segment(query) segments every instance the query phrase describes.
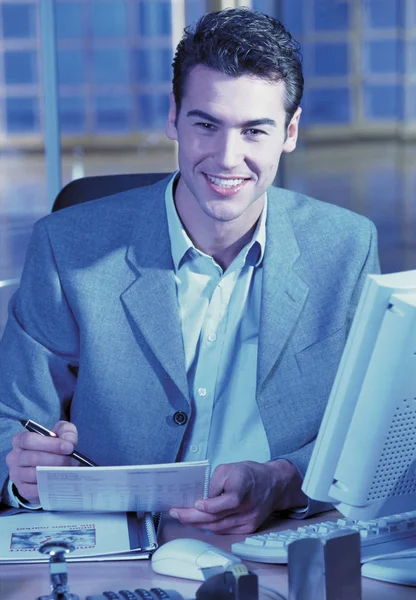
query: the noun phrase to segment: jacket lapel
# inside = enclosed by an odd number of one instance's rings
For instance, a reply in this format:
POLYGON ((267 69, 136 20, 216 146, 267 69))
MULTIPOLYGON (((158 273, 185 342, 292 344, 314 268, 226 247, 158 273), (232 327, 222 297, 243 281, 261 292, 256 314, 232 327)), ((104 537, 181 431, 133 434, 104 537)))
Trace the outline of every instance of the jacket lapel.
POLYGON ((300 255, 300 251, 288 212, 288 208, 285 204, 285 194, 283 190, 270 189, 269 193, 268 210, 266 226, 266 248, 264 259, 259 339, 257 383, 257 389, 259 394, 267 377, 281 355, 297 323, 308 295, 309 287, 298 275, 295 270, 295 264, 300 255))
MULTIPOLYGON (((164 200, 166 180, 150 187, 147 197, 143 199, 140 213, 141 219, 136 228, 127 251, 126 259, 135 276, 133 283, 129 284, 121 296, 130 326, 139 329, 151 349, 174 383, 189 402, 189 394, 185 366, 185 360, 176 288, 164 200)), ((273 189, 269 191, 268 213, 266 227, 267 243, 264 257, 257 376, 257 389, 259 394, 267 377, 283 351, 300 316, 310 288, 297 274, 294 267, 300 252, 285 201, 284 191, 273 189)))
POLYGON ((189 395, 185 367, 185 360, 175 281, 164 199, 166 180, 149 188, 148 196, 141 200, 140 221, 137 225, 127 252, 126 259, 136 278, 121 295, 121 300, 124 305, 129 323, 132 328, 140 331, 152 351, 172 380, 189 402, 189 395))

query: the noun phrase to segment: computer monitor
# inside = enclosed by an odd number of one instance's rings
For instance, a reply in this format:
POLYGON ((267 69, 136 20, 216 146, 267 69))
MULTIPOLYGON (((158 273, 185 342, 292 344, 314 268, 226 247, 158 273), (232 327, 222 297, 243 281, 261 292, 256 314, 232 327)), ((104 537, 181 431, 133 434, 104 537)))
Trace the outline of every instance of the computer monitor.
POLYGON ((315 445, 302 489, 311 498, 333 503, 336 508, 348 518, 365 520, 408 511, 416 510, 416 270, 398 273, 368 276, 364 286, 315 445))

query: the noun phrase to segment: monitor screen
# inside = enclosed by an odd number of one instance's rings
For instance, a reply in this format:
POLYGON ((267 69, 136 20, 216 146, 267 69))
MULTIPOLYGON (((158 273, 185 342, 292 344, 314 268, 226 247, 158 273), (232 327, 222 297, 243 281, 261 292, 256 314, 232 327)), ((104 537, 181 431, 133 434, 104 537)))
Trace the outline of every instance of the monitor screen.
POLYGON ((329 399, 302 488, 305 493, 312 498, 333 503, 337 509, 349 518, 364 520, 416 509, 416 270, 398 273, 368 276, 362 293, 329 399))

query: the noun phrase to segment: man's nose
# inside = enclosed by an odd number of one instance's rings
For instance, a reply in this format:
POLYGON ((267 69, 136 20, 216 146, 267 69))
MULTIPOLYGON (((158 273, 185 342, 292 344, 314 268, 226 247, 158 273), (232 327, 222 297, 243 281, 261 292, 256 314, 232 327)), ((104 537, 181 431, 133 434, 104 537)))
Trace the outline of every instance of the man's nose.
POLYGON ((218 141, 216 149, 216 159, 219 166, 225 170, 229 170, 240 165, 243 160, 244 155, 243 142, 239 133, 234 131, 230 132, 227 132, 222 135, 218 141))

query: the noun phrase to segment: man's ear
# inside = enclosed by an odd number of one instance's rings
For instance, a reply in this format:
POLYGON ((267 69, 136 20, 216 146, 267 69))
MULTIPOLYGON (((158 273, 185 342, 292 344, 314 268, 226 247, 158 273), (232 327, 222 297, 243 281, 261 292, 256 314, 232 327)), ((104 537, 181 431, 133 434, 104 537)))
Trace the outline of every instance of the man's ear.
POLYGON ((176 105, 173 92, 171 92, 169 96, 170 101, 170 105, 166 127, 165 131, 168 138, 176 141, 178 140, 176 122, 177 111, 176 110, 176 105))
POLYGON ((302 109, 298 107, 289 124, 287 130, 287 136, 285 142, 284 142, 282 151, 289 153, 293 151, 296 147, 297 140, 298 136, 300 115, 301 115, 302 109))

